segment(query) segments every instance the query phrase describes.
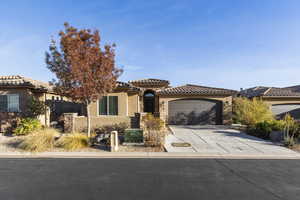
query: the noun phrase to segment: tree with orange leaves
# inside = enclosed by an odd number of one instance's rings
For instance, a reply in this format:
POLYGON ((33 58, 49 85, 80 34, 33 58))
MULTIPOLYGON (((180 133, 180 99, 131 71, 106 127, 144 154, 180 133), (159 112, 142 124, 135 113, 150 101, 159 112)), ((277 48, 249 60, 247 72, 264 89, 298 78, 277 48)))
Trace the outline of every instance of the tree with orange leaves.
POLYGON ((71 26, 67 23, 64 24, 65 30, 59 32, 60 43, 60 48, 57 47, 56 42, 52 40, 49 48, 49 52, 46 52, 46 60, 47 68, 56 75, 56 79, 51 82, 54 86, 54 90, 59 94, 70 98, 76 101, 80 101, 86 105, 87 115, 87 124, 88 136, 90 137, 91 128, 90 111, 89 107, 90 103, 102 98, 103 95, 112 91, 116 84, 118 77, 122 74, 122 70, 116 67, 115 62, 115 45, 105 45, 103 49, 100 46, 100 36, 98 30, 91 31, 90 29, 83 29, 79 30, 71 26))

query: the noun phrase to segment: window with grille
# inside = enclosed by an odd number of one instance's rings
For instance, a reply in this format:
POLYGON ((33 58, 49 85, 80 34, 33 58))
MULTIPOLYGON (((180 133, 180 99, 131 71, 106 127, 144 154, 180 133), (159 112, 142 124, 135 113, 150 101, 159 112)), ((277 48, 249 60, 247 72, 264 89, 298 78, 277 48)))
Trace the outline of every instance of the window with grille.
POLYGON ((102 115, 118 115, 118 96, 103 96, 99 101, 99 114, 102 115))
POLYGON ((7 95, 0 95, 0 112, 18 112, 20 111, 19 106, 20 101, 19 98, 19 94, 9 94, 7 95))

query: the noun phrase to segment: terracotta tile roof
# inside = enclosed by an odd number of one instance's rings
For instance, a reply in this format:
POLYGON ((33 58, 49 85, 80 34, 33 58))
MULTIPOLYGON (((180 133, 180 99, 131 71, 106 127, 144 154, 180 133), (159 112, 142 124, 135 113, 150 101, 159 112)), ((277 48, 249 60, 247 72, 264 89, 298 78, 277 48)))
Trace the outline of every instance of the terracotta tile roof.
POLYGON ((150 79, 145 79, 135 80, 127 81, 131 84, 136 85, 156 85, 154 86, 158 85, 160 86, 161 85, 169 85, 169 81, 165 80, 158 79, 148 78, 150 79))
POLYGON ((131 84, 124 82, 122 82, 118 81, 116 87, 116 89, 129 89, 131 91, 140 91, 140 89, 131 85, 131 84))
POLYGON ((35 89, 52 90, 52 88, 50 85, 50 84, 40 81, 35 80, 21 76, 17 75, 13 75, 15 76, 0 76, 0 88, 1 86, 8 87, 6 86, 13 87, 13 86, 20 87, 27 87, 35 89))
POLYGON ((294 85, 296 86, 285 87, 286 89, 290 89, 295 92, 300 92, 300 85, 294 85))
POLYGON ((165 95, 163 96, 173 95, 191 95, 189 96, 198 95, 202 96, 217 95, 232 95, 238 92, 231 90, 221 88, 217 88, 201 86, 197 85, 188 84, 186 85, 180 86, 172 88, 168 88, 160 90, 156 93, 159 95, 165 95))
POLYGON ((244 90, 242 90, 239 94, 242 96, 250 98, 257 97, 300 97, 300 92, 295 92, 297 91, 290 89, 292 88, 286 88, 268 87, 261 86, 257 87, 251 88, 244 90))

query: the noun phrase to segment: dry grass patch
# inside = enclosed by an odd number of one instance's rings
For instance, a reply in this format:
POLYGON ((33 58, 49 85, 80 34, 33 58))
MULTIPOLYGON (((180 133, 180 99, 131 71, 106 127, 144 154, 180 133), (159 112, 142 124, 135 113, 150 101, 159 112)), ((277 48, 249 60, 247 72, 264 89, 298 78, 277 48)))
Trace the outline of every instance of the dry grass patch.
POLYGON ((55 137, 59 135, 59 133, 57 130, 48 128, 50 129, 44 129, 36 131, 29 135, 23 138, 19 145, 18 144, 18 148, 22 149, 26 151, 35 152, 41 152, 50 150, 54 148, 55 138, 55 137))
POLYGON ((75 134, 70 134, 62 136, 56 143, 55 145, 58 147, 62 148, 69 151, 82 149, 85 148, 89 147, 89 138, 85 134, 77 133, 73 133, 75 134))

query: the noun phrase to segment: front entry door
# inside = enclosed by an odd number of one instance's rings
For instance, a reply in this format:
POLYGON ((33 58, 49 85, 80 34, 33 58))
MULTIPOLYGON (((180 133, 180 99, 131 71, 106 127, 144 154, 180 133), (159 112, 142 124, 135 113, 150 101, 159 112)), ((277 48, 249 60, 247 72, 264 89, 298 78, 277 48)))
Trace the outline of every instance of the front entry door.
POLYGON ((144 97, 144 112, 151 113, 153 114, 155 111, 155 96, 153 92, 145 92, 144 97))

